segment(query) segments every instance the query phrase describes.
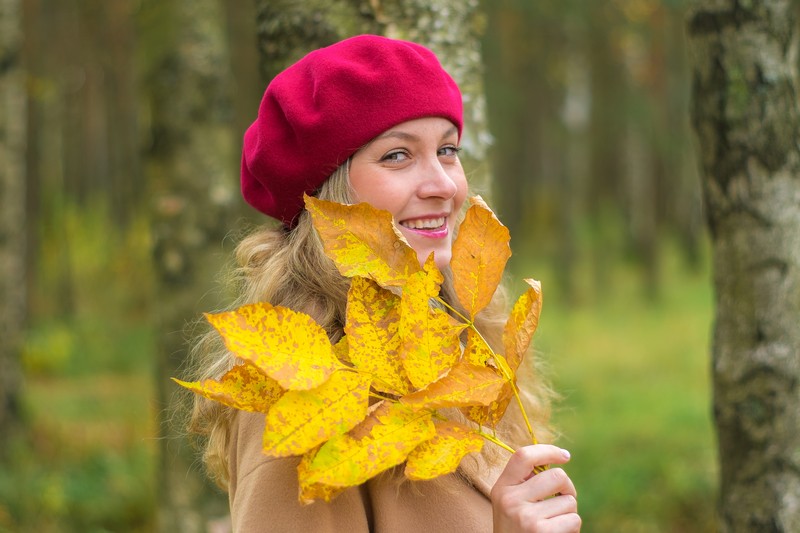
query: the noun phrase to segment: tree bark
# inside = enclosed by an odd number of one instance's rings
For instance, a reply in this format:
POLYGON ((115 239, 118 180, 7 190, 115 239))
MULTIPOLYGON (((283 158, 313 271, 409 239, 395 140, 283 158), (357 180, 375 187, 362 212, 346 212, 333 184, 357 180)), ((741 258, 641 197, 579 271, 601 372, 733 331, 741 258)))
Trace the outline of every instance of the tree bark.
POLYGON ((26 282, 25 253, 26 235, 25 125, 26 113, 25 76, 21 62, 22 40, 22 23, 20 0, 0 0, 0 340, 0 423, 0 456, 11 441, 11 437, 19 430, 21 416, 19 404, 22 376, 19 359, 26 313, 26 282))
POLYGON ((231 104, 229 90, 229 57, 224 12, 218 0, 171 0, 147 4, 143 22, 152 33, 149 42, 158 44, 156 60, 148 77, 151 136, 146 167, 151 207, 154 269, 156 290, 154 302, 158 349, 157 384, 161 411, 158 529, 164 532, 198 532, 207 530, 209 519, 227 513, 227 500, 209 484, 181 425, 171 422, 179 393, 170 377, 182 375, 187 357, 187 344, 184 337, 185 325, 197 319, 202 312, 219 308, 222 303, 207 296, 230 251, 223 248, 223 240, 236 222, 236 213, 240 204, 236 169, 231 166, 233 141, 231 104))
POLYGON ((800 155, 797 142, 800 131, 800 110, 798 106, 798 52, 797 3, 790 0, 708 0, 697 2, 687 22, 693 50, 693 123, 699 139, 708 223, 712 236, 716 309, 713 346, 714 409, 720 454, 720 511, 722 531, 800 532, 800 299, 800 155))

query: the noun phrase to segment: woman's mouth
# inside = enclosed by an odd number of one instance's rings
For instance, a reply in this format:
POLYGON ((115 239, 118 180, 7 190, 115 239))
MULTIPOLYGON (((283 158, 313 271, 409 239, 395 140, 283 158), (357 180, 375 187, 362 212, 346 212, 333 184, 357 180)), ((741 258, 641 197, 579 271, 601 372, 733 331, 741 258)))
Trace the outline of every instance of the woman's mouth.
POLYGON ((412 231, 417 234, 432 238, 442 238, 448 235, 449 231, 447 224, 447 218, 443 216, 441 217, 403 220, 398 224, 405 229, 412 231))
POLYGON ((403 227, 414 230, 434 230, 442 228, 445 225, 446 217, 437 217, 439 218, 416 219, 401 221, 400 223, 403 227))

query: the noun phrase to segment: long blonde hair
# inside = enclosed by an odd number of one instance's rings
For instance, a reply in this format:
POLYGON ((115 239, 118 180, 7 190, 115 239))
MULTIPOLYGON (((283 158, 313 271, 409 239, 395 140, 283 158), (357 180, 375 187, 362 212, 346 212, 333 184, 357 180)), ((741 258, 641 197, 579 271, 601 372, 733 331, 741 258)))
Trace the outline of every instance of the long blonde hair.
MULTIPOLYGON (((239 295, 230 308, 260 301, 291 308, 311 315, 327 332, 333 343, 342 337, 349 280, 340 274, 333 263, 324 253, 323 246, 312 224, 310 214, 304 210, 299 216, 296 226, 290 230, 283 227, 261 227, 239 242, 235 254, 237 265, 230 276, 239 295)), ((195 396, 188 430, 199 437, 203 459, 209 476, 223 488, 227 488, 229 473, 227 457, 229 433, 235 410, 199 396, 195 396)), ((202 335, 192 351, 195 380, 218 379, 237 363, 237 359, 226 350, 216 332, 212 330, 202 335)), ((518 375, 525 390, 526 412, 532 415, 538 439, 546 442, 552 435, 547 425, 551 392, 537 372, 522 370, 518 375)), ((502 332, 506 318, 505 292, 501 285, 490 305, 476 317, 476 327, 495 349, 502 348, 502 332)), ((348 162, 339 167, 317 192, 316 197, 341 203, 352 203, 352 192, 349 185, 348 162)), ((511 444, 519 446, 530 443, 517 410, 513 406, 498 429, 498 434, 511 444)), ((456 303, 450 273, 446 272, 441 296, 449 303, 456 303)), ((495 446, 484 446, 483 461, 493 465, 500 459, 495 446)), ((453 418, 460 418, 460 414, 454 411, 453 418)))

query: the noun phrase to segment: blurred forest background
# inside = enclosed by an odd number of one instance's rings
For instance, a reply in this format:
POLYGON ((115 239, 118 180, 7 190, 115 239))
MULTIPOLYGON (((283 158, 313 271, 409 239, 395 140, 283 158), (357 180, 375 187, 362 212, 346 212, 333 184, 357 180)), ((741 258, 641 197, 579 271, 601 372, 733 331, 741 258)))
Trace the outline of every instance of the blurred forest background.
MULTIPOLYGON (((715 530, 716 455, 711 423, 708 349, 712 315, 711 280, 697 166, 689 120, 689 72, 684 32, 685 0, 493 0, 479 5, 487 124, 492 140, 489 152, 468 164, 478 188, 512 231, 512 280, 530 276, 542 280, 546 301, 535 346, 561 395, 553 419, 563 434, 559 443, 573 452, 569 470, 578 489, 585 531, 684 532, 715 530)), ((20 0, 19 25, 27 101, 25 136, 25 221, 13 230, 24 234, 27 271, 19 384, 23 429, 5 439, 6 457, 0 468, 0 531, 154 531, 166 459, 161 452, 159 423, 167 404, 161 388, 168 389, 155 354, 162 313, 174 296, 159 291, 152 256, 170 259, 168 245, 154 240, 154 229, 177 207, 165 199, 152 206, 159 184, 169 181, 169 171, 157 168, 162 118, 173 112, 152 95, 173 91, 181 72, 166 54, 180 24, 168 2, 120 0, 20 0)), ((256 41, 257 12, 254 1, 198 2, 211 8, 191 29, 206 35, 208 79, 194 78, 195 90, 212 94, 215 127, 202 131, 208 150, 187 156, 213 170, 214 182, 195 185, 215 192, 227 210, 199 212, 197 222, 227 226, 212 245, 215 260, 199 266, 176 265, 177 275, 190 270, 195 314, 181 318, 188 325, 226 299, 215 278, 243 228, 265 221, 228 192, 237 185, 241 134, 254 116, 265 84, 256 41)), ((180 347, 185 334, 173 331, 180 347)), ((512 295, 522 290, 513 280, 512 295)))

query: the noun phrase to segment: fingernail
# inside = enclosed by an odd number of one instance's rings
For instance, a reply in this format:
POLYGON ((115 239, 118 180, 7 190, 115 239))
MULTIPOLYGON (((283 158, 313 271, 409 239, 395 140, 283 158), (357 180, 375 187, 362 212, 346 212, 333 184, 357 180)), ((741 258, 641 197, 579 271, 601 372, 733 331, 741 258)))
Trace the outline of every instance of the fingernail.
POLYGON ((569 451, 565 450, 566 449, 561 449, 562 455, 563 455, 565 459, 570 459, 571 456, 569 451))

